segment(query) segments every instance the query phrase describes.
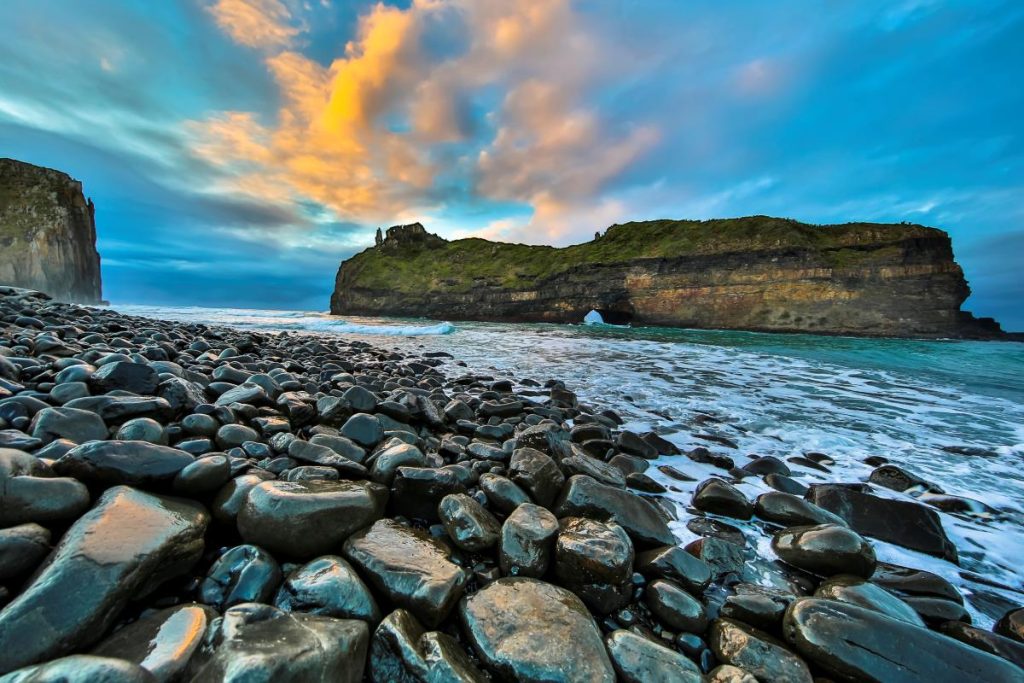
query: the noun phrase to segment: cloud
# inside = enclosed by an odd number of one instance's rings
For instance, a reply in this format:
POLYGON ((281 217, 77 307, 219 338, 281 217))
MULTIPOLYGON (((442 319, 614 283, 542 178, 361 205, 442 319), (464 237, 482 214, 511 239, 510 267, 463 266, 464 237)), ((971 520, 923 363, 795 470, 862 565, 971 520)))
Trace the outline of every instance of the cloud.
POLYGON ((217 0, 206 8, 214 18, 219 27, 240 44, 257 48, 270 48, 288 46, 298 34, 300 29, 290 24, 291 14, 287 6, 280 0, 217 0))
MULTIPOLYGON (((222 189, 255 194, 310 199, 331 208, 343 221, 386 222, 399 215, 443 213, 453 183, 469 187, 481 200, 524 203, 533 209, 531 228, 558 233, 575 210, 596 201, 605 186, 657 143, 657 127, 642 123, 614 127, 588 97, 603 78, 616 75, 615 50, 602 40, 599 30, 565 0, 415 0, 407 10, 378 3, 360 16, 354 37, 344 47, 343 54, 325 66, 281 44, 264 59, 278 86, 283 104, 272 120, 261 120, 248 111, 228 111, 189 124, 197 156, 233 174, 222 189)), ((282 18, 275 14, 264 19, 274 23, 282 18)))

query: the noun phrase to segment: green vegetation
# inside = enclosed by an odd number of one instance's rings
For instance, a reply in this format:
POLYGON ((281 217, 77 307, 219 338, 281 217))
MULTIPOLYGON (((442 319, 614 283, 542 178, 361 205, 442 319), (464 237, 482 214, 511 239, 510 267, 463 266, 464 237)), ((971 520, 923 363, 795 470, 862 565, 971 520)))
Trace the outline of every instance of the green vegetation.
POLYGON ((616 225, 594 241, 562 248, 493 242, 476 238, 465 239, 434 245, 412 243, 396 248, 368 249, 346 262, 342 267, 348 286, 413 294, 438 289, 456 292, 469 290, 484 283, 517 289, 530 287, 534 282, 577 266, 589 264, 616 264, 634 260, 763 251, 789 248, 821 250, 831 267, 846 268, 878 255, 880 248, 897 249, 892 243, 912 237, 933 237, 942 232, 911 224, 890 225, 859 223, 830 226, 814 226, 787 219, 754 216, 745 218, 702 221, 657 220, 616 225))

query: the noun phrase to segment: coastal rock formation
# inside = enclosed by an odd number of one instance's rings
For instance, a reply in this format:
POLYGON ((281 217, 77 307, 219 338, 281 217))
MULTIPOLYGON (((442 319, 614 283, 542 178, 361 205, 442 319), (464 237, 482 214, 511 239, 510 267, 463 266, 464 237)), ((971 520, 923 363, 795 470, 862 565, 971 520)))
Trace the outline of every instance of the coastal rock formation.
POLYGON ((858 223, 817 227, 786 219, 756 216, 729 220, 636 222, 613 226, 590 242, 564 248, 498 243, 476 238, 448 241, 429 233, 419 223, 389 228, 383 241, 341 263, 330 305, 333 314, 417 316, 464 320, 578 323, 593 309, 608 323, 701 328, 801 332, 874 336, 989 337, 1001 334, 995 321, 974 318, 959 308, 970 292, 960 267, 954 260, 950 238, 941 230, 919 226, 858 223))
POLYGON ((84 196, 82 183, 61 172, 6 158, 0 158, 0 284, 44 291, 59 300, 86 304, 98 303, 101 299, 100 257, 95 247, 96 235, 93 203, 84 196))

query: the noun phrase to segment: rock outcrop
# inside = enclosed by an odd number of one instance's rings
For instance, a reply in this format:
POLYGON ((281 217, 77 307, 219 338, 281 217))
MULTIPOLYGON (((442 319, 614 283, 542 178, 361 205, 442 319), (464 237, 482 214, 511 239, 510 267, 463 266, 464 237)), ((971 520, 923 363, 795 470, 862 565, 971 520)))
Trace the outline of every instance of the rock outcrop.
POLYGON ((98 303, 101 299, 100 257, 95 247, 96 235, 93 203, 84 196, 81 183, 62 172, 0 157, 0 284, 44 291, 59 300, 80 303, 98 303))
POLYGON ((491 242, 475 238, 450 241, 429 233, 419 224, 391 227, 377 245, 341 263, 330 308, 333 314, 416 316, 461 320, 580 323, 591 309, 600 312, 607 323, 717 329, 735 329, 874 336, 991 337, 1003 334, 994 320, 976 319, 959 308, 970 292, 945 231, 917 225, 856 223, 816 227, 783 218, 757 217, 704 221, 647 221, 613 226, 590 242, 563 248, 491 242))

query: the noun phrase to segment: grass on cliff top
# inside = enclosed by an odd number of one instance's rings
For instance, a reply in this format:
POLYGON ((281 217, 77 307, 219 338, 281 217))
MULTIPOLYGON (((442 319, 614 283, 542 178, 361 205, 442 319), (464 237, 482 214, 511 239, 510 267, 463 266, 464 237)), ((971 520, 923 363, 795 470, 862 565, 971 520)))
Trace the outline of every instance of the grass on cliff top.
POLYGON ((519 288, 577 266, 589 264, 613 264, 640 259, 707 255, 784 248, 809 248, 827 250, 836 257, 836 267, 853 265, 873 252, 858 250, 857 246, 882 245, 910 237, 935 235, 934 229, 909 224, 889 225, 859 223, 834 226, 814 226, 786 219, 756 216, 747 218, 700 221, 660 220, 628 223, 611 227, 597 240, 562 248, 493 242, 478 238, 455 240, 436 247, 408 245, 398 250, 367 249, 344 264, 350 285, 415 294, 442 287, 448 291, 467 291, 482 284, 519 288))

